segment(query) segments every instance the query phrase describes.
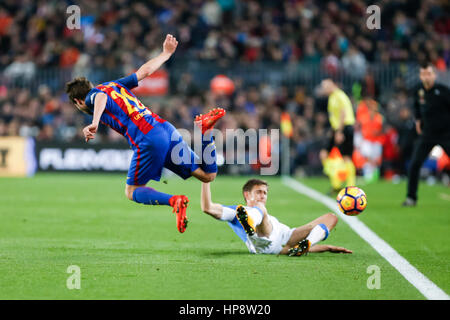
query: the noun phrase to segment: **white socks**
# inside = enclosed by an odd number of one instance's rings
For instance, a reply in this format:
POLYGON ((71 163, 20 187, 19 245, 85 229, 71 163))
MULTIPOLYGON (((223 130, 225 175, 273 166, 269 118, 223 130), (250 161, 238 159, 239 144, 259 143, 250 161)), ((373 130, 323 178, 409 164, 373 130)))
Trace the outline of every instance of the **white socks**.
POLYGON ((222 206, 222 215, 220 218, 220 220, 225 221, 231 221, 235 218, 236 212, 236 211, 228 207, 224 206, 222 206))
POLYGON ((261 224, 263 217, 263 213, 257 208, 246 207, 247 211, 247 213, 253 221, 254 223, 254 227, 259 226, 257 225, 261 224))
MULTIPOLYGON (((257 226, 262 222, 263 216, 259 209, 251 207, 245 207, 247 211, 247 213, 250 219, 254 222, 254 226, 256 227, 257 226)), ((236 211, 228 207, 224 206, 223 205, 222 215, 219 220, 227 221, 231 221, 235 218, 236 214, 236 211)))
POLYGON ((320 224, 314 227, 306 238, 306 239, 310 241, 311 246, 315 245, 316 244, 320 241, 325 240, 328 236, 329 232, 328 229, 325 224, 320 224))

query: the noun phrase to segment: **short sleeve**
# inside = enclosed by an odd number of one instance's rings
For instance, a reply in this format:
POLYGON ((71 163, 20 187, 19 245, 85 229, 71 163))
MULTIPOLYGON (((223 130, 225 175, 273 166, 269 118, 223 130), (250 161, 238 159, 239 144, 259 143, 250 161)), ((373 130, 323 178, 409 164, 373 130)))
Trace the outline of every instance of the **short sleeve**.
POLYGON ((138 86, 138 82, 137 78, 136 73, 134 73, 126 77, 124 77, 114 81, 115 82, 119 83, 124 86, 131 90, 132 89, 138 86))
POLYGON ((96 98, 97 93, 102 92, 102 91, 96 88, 93 88, 87 95, 85 99, 85 103, 88 108, 92 111, 94 110, 95 96, 96 98))

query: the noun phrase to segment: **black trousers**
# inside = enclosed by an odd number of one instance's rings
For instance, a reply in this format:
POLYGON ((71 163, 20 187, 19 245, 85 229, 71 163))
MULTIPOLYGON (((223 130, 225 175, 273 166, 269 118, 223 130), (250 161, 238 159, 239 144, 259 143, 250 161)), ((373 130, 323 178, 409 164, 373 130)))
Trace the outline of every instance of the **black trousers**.
POLYGON ((328 152, 330 152, 335 145, 339 150, 342 156, 347 156, 352 157, 353 152, 354 148, 354 129, 353 125, 347 125, 343 127, 344 140, 341 144, 337 144, 335 141, 336 131, 333 130, 333 132, 330 140, 329 141, 327 148, 328 152))
POLYGON ((450 138, 436 138, 426 137, 420 136, 415 146, 412 156, 411 164, 410 164, 408 172, 408 185, 407 196, 412 199, 417 200, 417 193, 419 180, 420 170, 424 162, 427 158, 430 152, 435 145, 439 145, 445 150, 446 154, 450 156, 450 138))

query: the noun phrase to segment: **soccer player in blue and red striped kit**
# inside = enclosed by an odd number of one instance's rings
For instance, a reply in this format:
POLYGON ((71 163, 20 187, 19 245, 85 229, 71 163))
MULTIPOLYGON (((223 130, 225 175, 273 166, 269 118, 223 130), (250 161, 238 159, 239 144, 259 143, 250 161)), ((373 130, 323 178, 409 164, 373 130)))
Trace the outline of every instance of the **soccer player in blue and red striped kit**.
POLYGON ((197 116, 194 123, 201 128, 203 136, 202 143, 202 152, 208 148, 210 155, 211 163, 197 161, 198 157, 185 142, 174 126, 154 113, 140 102, 130 90, 138 86, 138 82, 151 74, 170 58, 176 49, 178 42, 172 35, 167 35, 163 44, 163 50, 161 54, 145 63, 134 73, 126 77, 95 86, 84 77, 77 78, 66 84, 66 91, 70 99, 78 109, 93 116, 93 122, 83 129, 86 142, 94 138, 100 122, 115 130, 126 138, 134 152, 128 173, 125 191, 127 198, 138 203, 150 205, 170 205, 177 216, 177 227, 180 233, 185 231, 187 224, 186 210, 189 200, 185 195, 173 195, 160 192, 145 185, 151 180, 159 181, 164 167, 172 171, 184 179, 193 176, 203 182, 209 182, 215 179, 217 171, 217 166, 215 160, 215 148, 210 129, 225 114, 225 110, 217 108, 204 115, 197 116), (175 147, 178 152, 173 152, 175 147))

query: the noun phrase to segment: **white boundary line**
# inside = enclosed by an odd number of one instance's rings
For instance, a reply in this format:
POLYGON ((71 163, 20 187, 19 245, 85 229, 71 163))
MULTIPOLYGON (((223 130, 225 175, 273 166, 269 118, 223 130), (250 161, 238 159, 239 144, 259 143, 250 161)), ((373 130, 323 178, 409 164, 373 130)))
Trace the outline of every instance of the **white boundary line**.
POLYGON ((331 198, 320 193, 289 177, 283 177, 282 182, 289 187, 296 191, 324 204, 335 213, 354 231, 371 246, 398 271, 408 281, 422 294, 429 300, 450 300, 450 296, 441 289, 413 266, 387 243, 370 229, 356 217, 347 216, 340 211, 337 206, 336 201, 331 198))

